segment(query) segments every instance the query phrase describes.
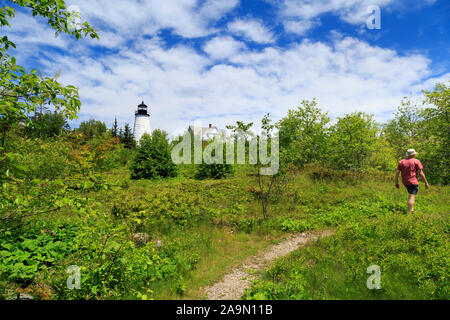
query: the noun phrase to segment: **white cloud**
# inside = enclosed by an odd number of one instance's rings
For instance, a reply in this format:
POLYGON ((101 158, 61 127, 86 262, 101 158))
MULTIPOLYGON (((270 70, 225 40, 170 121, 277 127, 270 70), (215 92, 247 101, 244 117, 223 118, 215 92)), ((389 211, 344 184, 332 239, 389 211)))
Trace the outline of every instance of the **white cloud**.
POLYGON ((298 35, 304 35, 310 30, 320 25, 321 23, 319 19, 314 19, 316 20, 288 20, 284 22, 284 27, 286 31, 290 33, 294 33, 298 35))
POLYGON ((245 44, 236 40, 232 37, 228 36, 224 36, 222 37, 218 37, 214 38, 206 43, 203 49, 211 58, 219 60, 230 58, 236 54, 241 50, 245 48, 245 44))
POLYGON ((234 65, 217 64, 187 46, 163 49, 156 40, 141 41, 137 47, 122 50, 119 54, 98 59, 57 56, 48 67, 63 68, 62 79, 65 83, 73 83, 80 86, 80 95, 84 102, 81 114, 111 122, 116 115, 120 122, 133 122, 133 110, 142 99, 150 106, 152 127, 164 129, 168 131, 181 130, 197 119, 223 127, 237 120, 259 123, 263 113, 270 112, 275 119, 284 116, 289 108, 293 108, 303 99, 317 98, 321 107, 329 111, 332 116, 339 116, 347 112, 358 110, 376 114, 379 121, 388 118, 403 96, 417 92, 425 86, 430 86, 430 60, 420 55, 399 56, 395 51, 374 46, 354 38, 335 38, 332 44, 313 42, 306 40, 289 48, 269 47, 261 51, 240 50, 235 47, 237 42, 231 38, 218 37, 208 43, 213 50, 208 53, 216 59, 223 52, 223 57, 227 57, 234 65), (229 41, 231 45, 219 47, 229 41))
POLYGON ((260 21, 254 19, 250 20, 238 19, 228 24, 228 30, 229 32, 243 37, 248 40, 260 43, 271 43, 275 41, 273 33, 266 28, 260 21))
POLYGON ((102 29, 113 30, 121 35, 134 36, 141 34, 156 35, 159 30, 166 29, 170 29, 176 34, 186 38, 201 37, 211 34, 215 30, 210 27, 211 23, 218 20, 234 8, 239 4, 239 0, 208 0, 204 1, 196 0, 172 0, 168 1, 152 0, 139 0, 117 1, 112 5, 110 0, 69 0, 68 4, 75 3, 81 10, 82 17, 91 22, 102 29))
POLYGON ((309 20, 319 16, 325 13, 330 12, 337 15, 345 21, 356 24, 363 22, 367 19, 368 16, 366 12, 368 7, 371 5, 376 5, 383 7, 394 1, 392 0, 282 0, 281 2, 280 9, 282 16, 289 17, 297 17, 301 19, 309 20))
POLYGON ((236 7, 239 3, 239 0, 207 0, 201 8, 200 11, 200 16, 205 17, 208 19, 219 19, 226 13, 230 11, 236 7))
POLYGON ((370 15, 367 11, 369 7, 374 5, 380 7, 382 16, 384 10, 389 10, 396 9, 401 12, 406 10, 410 10, 412 6, 417 9, 424 6, 428 6, 433 4, 436 0, 418 1, 414 2, 409 0, 400 0, 396 1, 392 0, 265 0, 274 4, 278 9, 279 17, 285 27, 286 31, 302 35, 308 30, 318 26, 318 22, 321 15, 329 13, 339 17, 341 20, 351 24, 365 26, 365 23, 370 15))
POLYGON ((2 27, 2 32, 4 31, 11 41, 27 45, 33 45, 37 46, 42 45, 47 45, 63 49, 67 48, 68 44, 66 40, 63 36, 55 36, 55 30, 51 29, 51 27, 44 23, 38 22, 44 20, 39 18, 39 20, 32 16, 21 12, 17 12, 14 18, 10 20, 11 28, 7 27, 2 27))

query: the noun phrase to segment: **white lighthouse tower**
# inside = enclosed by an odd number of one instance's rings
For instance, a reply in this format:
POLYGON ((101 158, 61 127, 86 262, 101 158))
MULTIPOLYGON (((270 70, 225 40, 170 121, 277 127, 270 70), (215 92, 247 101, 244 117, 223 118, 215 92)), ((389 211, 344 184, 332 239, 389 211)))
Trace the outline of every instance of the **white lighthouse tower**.
POLYGON ((151 134, 150 121, 150 116, 148 111, 148 107, 142 102, 139 106, 138 104, 138 109, 135 113, 134 134, 134 138, 138 144, 140 140, 145 133, 151 134))

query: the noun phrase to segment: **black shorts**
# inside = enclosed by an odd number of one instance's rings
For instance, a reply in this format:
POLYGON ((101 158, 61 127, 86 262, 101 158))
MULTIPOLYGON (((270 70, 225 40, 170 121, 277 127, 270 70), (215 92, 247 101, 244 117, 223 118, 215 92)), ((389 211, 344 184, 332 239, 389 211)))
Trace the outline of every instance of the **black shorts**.
POLYGON ((417 195, 419 190, 419 186, 417 185, 408 185, 404 187, 408 188, 407 189, 409 194, 412 195, 417 195))

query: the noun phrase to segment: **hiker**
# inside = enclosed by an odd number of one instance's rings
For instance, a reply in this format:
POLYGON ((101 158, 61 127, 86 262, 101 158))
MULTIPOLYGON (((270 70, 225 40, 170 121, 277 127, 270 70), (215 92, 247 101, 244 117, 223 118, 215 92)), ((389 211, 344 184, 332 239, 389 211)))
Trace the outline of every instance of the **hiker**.
POLYGON ((400 161, 397 169, 396 176, 396 188, 400 189, 399 182, 399 176, 401 172, 402 177, 402 181, 403 185, 407 188, 409 194, 408 207, 408 212, 413 213, 414 211, 415 195, 417 195, 419 188, 418 175, 419 173, 425 183, 426 189, 429 189, 429 184, 425 176, 421 162, 414 157, 418 154, 414 149, 409 149, 406 154, 407 158, 400 161))

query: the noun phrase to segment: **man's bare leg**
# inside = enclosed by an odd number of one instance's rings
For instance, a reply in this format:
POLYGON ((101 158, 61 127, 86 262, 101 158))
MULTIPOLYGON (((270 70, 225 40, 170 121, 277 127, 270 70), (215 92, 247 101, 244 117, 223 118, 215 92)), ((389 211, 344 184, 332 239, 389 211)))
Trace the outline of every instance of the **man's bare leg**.
POLYGON ((415 196, 416 195, 411 194, 409 195, 408 206, 408 212, 410 213, 414 213, 415 196))

